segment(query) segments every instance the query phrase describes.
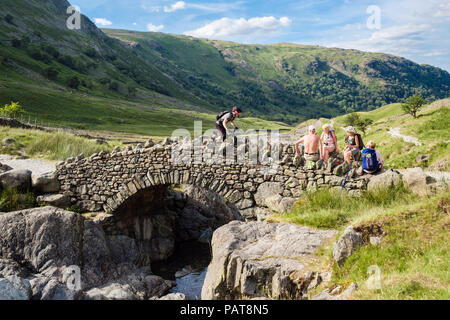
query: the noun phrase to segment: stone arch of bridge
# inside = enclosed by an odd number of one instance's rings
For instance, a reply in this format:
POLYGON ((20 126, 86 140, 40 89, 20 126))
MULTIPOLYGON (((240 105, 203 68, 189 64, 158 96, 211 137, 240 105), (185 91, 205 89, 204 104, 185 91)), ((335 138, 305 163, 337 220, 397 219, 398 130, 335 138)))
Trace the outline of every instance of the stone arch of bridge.
POLYGON ((215 179, 214 177, 206 176, 200 173, 195 177, 192 175, 190 170, 174 170, 167 172, 162 172, 154 173, 149 171, 144 175, 134 177, 131 181, 124 185, 119 187, 119 192, 107 199, 103 209, 108 213, 113 213, 131 198, 140 192, 159 186, 179 184, 187 184, 197 186, 211 191, 216 193, 229 201, 232 194, 233 189, 229 187, 224 179, 215 179))

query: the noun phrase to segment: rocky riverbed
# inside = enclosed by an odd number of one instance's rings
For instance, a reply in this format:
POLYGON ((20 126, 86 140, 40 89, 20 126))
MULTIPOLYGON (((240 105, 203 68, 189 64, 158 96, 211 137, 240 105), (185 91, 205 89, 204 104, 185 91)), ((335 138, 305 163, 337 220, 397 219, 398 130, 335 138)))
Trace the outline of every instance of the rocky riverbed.
MULTIPOLYGON (((315 254, 318 249, 336 239, 336 230, 319 230, 287 224, 269 223, 262 221, 276 208, 290 205, 280 195, 280 185, 277 181, 260 184, 255 194, 255 201, 261 206, 258 212, 241 210, 219 195, 198 186, 184 185, 172 190, 169 185, 155 186, 142 190, 129 199, 112 214, 83 215, 62 209, 68 204, 55 202, 50 206, 0 214, 0 299, 86 300, 210 299, 308 299, 315 288, 330 279, 331 274, 316 263, 315 254)), ((393 186, 403 182, 420 196, 448 189, 448 180, 417 168, 400 171, 391 170, 372 177, 368 184, 368 189, 393 186)), ((43 197, 59 190, 58 180, 53 173, 36 174, 28 170, 14 169, 7 165, 1 165, 0 186, 4 188, 13 186, 23 190, 32 190, 43 197)), ((334 245, 333 256, 339 265, 359 247, 367 243, 381 243, 380 235, 368 236, 350 226, 334 245)), ((353 284, 341 292, 337 290, 325 291, 313 298, 317 299, 338 299, 351 293, 357 286, 353 284)))

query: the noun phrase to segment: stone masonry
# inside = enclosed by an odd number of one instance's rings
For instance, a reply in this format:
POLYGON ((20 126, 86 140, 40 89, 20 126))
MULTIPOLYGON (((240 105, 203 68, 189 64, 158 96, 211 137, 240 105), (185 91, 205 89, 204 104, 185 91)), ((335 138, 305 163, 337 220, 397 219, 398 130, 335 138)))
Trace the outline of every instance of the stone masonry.
MULTIPOLYGON (((230 163, 217 164, 212 161, 206 161, 196 164, 173 163, 172 158, 172 149, 178 144, 167 137, 163 142, 155 145, 151 140, 144 144, 139 144, 133 148, 129 146, 123 149, 117 148, 110 153, 105 151, 86 158, 82 155, 58 164, 56 173, 61 185, 60 192, 70 197, 72 204, 77 205, 84 210, 113 212, 130 197, 139 191, 156 185, 187 184, 196 185, 210 190, 222 196, 241 210, 267 206, 256 200, 255 195, 263 184, 271 183, 277 186, 276 191, 281 198, 295 199, 306 192, 317 188, 332 187, 338 189, 343 184, 345 173, 342 165, 338 165, 335 161, 330 161, 326 164, 318 162, 315 168, 309 169, 296 159, 293 146, 279 144, 279 165, 276 174, 266 174, 261 165, 230 163)), ((345 190, 356 194, 367 186, 368 179, 356 167, 350 171, 345 190)), ((203 143, 200 148, 208 148, 208 143, 203 143)), ((247 158, 250 152, 245 149, 247 158)))

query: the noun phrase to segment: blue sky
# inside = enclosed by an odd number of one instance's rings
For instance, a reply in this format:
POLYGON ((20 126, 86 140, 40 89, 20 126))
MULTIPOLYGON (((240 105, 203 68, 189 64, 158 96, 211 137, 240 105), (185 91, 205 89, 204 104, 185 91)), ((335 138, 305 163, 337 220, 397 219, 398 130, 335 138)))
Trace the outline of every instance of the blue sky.
POLYGON ((330 47, 350 48, 368 51, 389 53, 405 57, 419 63, 424 63, 450 70, 450 1, 436 0, 299 0, 269 0, 265 1, 245 0, 228 1, 188 0, 184 1, 172 0, 72 0, 71 3, 80 7, 82 13, 88 16, 98 27, 183 34, 214 39, 227 40, 245 43, 256 43, 263 44, 285 42, 320 45, 330 47))

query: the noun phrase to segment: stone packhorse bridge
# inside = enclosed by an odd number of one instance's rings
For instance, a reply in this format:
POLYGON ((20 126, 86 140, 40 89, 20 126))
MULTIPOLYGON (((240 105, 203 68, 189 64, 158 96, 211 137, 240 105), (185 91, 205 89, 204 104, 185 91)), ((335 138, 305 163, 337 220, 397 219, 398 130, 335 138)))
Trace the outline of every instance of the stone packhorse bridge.
MULTIPOLYGON (((325 164, 318 162, 316 168, 308 170, 303 164, 299 156, 295 157, 293 145, 277 144, 280 162, 275 174, 266 174, 261 165, 230 163, 219 164, 208 161, 195 164, 175 163, 172 159, 172 149, 178 145, 168 138, 156 146, 152 141, 133 147, 117 148, 110 153, 105 151, 86 158, 82 155, 57 165, 57 175, 61 185, 61 193, 70 197, 71 203, 91 212, 102 211, 113 213, 131 197, 141 191, 163 185, 182 184, 190 184, 205 188, 217 193, 233 204, 246 216, 255 216, 255 210, 271 210, 283 212, 302 194, 307 191, 329 186, 339 188, 343 182, 345 173, 337 158, 325 164)), ((352 193, 358 193, 360 189, 366 189, 368 181, 356 167, 350 171, 346 189, 352 193)), ((199 146, 204 150, 208 148, 208 143, 203 143, 199 146)), ((246 156, 250 154, 247 149, 246 156)))

